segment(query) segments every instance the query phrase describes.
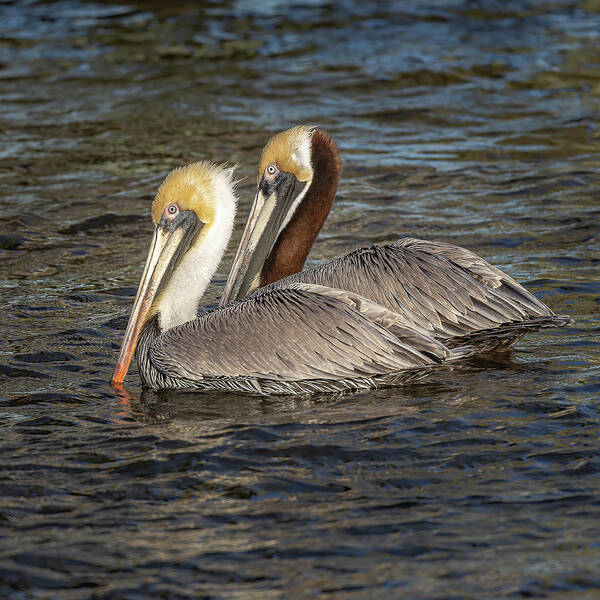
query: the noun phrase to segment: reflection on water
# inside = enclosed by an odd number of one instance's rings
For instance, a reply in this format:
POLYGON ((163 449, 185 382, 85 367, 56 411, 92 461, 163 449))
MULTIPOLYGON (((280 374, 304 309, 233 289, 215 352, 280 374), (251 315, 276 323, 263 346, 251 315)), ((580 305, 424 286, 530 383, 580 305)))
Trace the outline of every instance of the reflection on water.
MULTIPOLYGON (((2 450, 0 596, 9 598, 266 598, 293 597, 366 598, 517 597, 595 597, 600 587, 598 544, 598 430, 600 298, 599 114, 600 6, 597 2, 363 2, 349 1, 165 3, 57 2, 20 1, 0 4, 0 182, 0 265, 3 305, 0 352, 2 450), (558 312, 577 319, 569 330, 549 330, 524 338, 516 352, 473 360, 404 388, 344 396, 253 398, 228 394, 141 394, 135 368, 128 379, 128 393, 118 394, 107 386, 150 237, 149 202, 168 169, 199 159, 239 162, 241 207, 234 243, 239 237, 252 195, 257 157, 270 134, 298 122, 321 124, 338 140, 345 164, 338 199, 309 260, 317 263, 369 241, 390 241, 405 234, 466 245, 519 279, 558 312)), ((216 301, 233 254, 233 243, 206 303, 216 301)))

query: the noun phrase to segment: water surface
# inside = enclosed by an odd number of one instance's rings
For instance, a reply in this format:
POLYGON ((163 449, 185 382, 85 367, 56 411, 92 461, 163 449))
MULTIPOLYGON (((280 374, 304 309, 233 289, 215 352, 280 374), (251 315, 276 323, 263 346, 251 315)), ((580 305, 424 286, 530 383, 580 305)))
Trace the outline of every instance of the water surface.
POLYGON ((417 2, 301 1, 179 3, 46 1, 0 2, 0 269, 2 304, 0 327, 0 537, 0 596, 8 598, 124 599, 169 598, 370 598, 597 597, 600 592, 599 332, 600 328, 600 137, 600 4, 594 1, 518 2, 417 2), (108 383, 150 239, 149 201, 169 169, 201 158, 240 164, 240 213, 234 239, 205 303, 218 299, 252 197, 259 151, 273 133, 300 122, 321 124, 338 141, 345 165, 338 198, 308 262, 318 263, 370 241, 389 242, 405 234, 466 245, 521 281, 553 309, 576 318, 574 327, 527 336, 513 353, 477 359, 408 387, 344 396, 254 398, 229 394, 142 394, 135 367, 128 377, 129 396, 117 396, 108 383))

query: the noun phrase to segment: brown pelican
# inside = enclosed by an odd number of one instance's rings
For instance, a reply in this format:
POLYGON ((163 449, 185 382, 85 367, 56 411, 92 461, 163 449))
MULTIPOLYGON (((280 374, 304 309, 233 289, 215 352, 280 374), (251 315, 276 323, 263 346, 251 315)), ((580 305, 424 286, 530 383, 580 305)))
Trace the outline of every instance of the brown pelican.
POLYGON ((298 283, 318 284, 359 294, 403 316, 405 323, 431 335, 450 347, 470 342, 480 353, 507 348, 519 339, 527 330, 551 326, 562 326, 570 322, 569 318, 559 317, 512 278, 469 250, 448 243, 407 238, 385 245, 371 245, 325 264, 301 271, 309 251, 330 209, 337 187, 341 165, 336 145, 326 133, 313 127, 299 126, 277 134, 265 146, 259 163, 257 192, 221 301, 221 306, 254 292, 253 297, 298 283))
POLYGON ((422 376, 431 368, 467 353, 468 349, 449 350, 419 327, 410 327, 401 316, 357 294, 316 284, 294 283, 197 316, 198 304, 221 259, 232 230, 236 203, 231 171, 208 163, 196 163, 171 172, 160 187, 152 205, 154 234, 112 379, 114 386, 122 384, 136 347, 140 374, 144 385, 154 389, 172 388, 221 389, 260 393, 299 393, 373 388, 422 376))

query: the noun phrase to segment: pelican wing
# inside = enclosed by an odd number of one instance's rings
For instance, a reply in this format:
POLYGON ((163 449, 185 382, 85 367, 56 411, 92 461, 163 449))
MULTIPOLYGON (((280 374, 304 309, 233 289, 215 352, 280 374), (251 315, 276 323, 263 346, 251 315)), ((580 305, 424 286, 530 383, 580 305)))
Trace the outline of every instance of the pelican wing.
POLYGON ((469 250, 446 243, 404 238, 392 244, 363 248, 330 262, 287 277, 256 292, 255 296, 299 282, 313 283, 349 291, 366 297, 374 302, 402 315, 407 326, 419 328, 443 339, 495 328, 502 324, 522 322, 541 317, 553 317, 552 311, 510 277, 469 250))
POLYGON ((336 379, 382 375, 407 369, 437 365, 450 353, 441 343, 416 329, 408 328, 400 317, 387 309, 357 295, 316 285, 296 284, 290 287, 251 297, 212 312, 161 334, 152 344, 149 357, 153 365, 167 377, 195 380, 211 377, 249 377, 295 381, 306 379, 336 379))

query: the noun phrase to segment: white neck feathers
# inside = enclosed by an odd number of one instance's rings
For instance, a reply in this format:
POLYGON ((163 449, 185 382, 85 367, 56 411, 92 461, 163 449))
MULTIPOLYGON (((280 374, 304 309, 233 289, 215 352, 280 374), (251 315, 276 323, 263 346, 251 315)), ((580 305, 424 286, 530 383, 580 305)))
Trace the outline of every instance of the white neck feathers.
POLYGON ((215 169, 211 178, 213 190, 202 190, 203 196, 212 192, 214 202, 214 219, 203 227, 194 243, 181 259, 157 301, 156 308, 159 314, 159 324, 162 332, 196 318, 198 305, 217 269, 222 258, 232 233, 236 208, 236 198, 232 181, 233 169, 215 169))

